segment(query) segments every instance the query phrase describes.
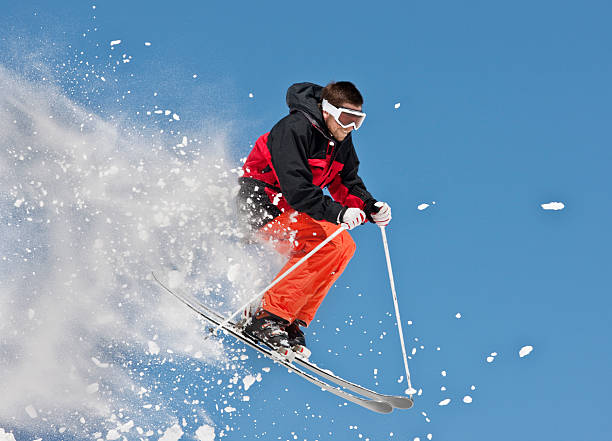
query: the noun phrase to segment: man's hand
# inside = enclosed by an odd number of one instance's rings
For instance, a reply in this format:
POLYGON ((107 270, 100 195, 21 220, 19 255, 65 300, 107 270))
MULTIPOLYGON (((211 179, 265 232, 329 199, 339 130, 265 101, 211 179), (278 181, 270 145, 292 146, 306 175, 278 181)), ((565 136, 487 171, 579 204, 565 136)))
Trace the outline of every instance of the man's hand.
POLYGON ((349 230, 351 230, 361 224, 366 220, 366 215, 364 211, 358 208, 351 207, 346 209, 346 210, 342 216, 341 223, 346 224, 349 230))
POLYGON ((387 226, 391 219, 391 208, 387 203, 383 202, 376 202, 373 206, 378 207, 378 211, 376 213, 372 213, 371 216, 372 220, 379 226, 387 226))

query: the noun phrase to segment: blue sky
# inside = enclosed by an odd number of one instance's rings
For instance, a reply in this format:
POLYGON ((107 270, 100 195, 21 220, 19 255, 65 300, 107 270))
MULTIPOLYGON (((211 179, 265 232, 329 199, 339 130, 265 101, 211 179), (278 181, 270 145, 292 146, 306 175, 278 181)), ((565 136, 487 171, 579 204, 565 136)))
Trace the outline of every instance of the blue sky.
MULTIPOLYGON (((219 430, 230 425, 236 440, 256 434, 263 439, 386 439, 411 440, 431 434, 434 440, 609 440, 612 359, 607 349, 612 329, 609 275, 612 214, 609 171, 612 164, 610 147, 611 57, 610 6, 608 2, 369 2, 333 3, 243 2, 71 1, 60 2, 29 1, 6 4, 0 22, 2 65, 19 69, 25 54, 41 52, 49 65, 65 63, 55 75, 69 97, 108 119, 139 121, 138 112, 157 104, 180 112, 183 131, 207 125, 227 132, 231 155, 236 162, 248 153, 250 145, 287 113, 284 99, 287 86, 299 81, 352 80, 364 94, 367 121, 354 137, 361 163, 361 175, 374 196, 391 204, 394 216, 388 232, 402 316, 408 348, 425 346, 409 361, 415 388, 424 388, 413 409, 382 417, 341 402, 275 367, 250 390, 250 402, 230 419, 207 403, 203 407, 219 430), (95 91, 76 81, 86 69, 80 62, 85 59, 109 79, 95 91), (562 211, 544 211, 540 205, 556 200, 566 205, 562 211), (113 71, 110 62, 124 53, 133 58, 113 71), (528 344, 535 350, 521 359, 518 350, 528 344), (493 352, 499 353, 491 364, 485 359, 493 352), (471 405, 461 402, 465 394, 473 398, 471 405), (437 405, 445 398, 452 398, 448 406, 437 405), (122 40, 111 52, 110 41, 122 40)), ((308 336, 317 363, 365 385, 398 395, 406 386, 397 382, 403 370, 380 234, 371 224, 354 230, 358 253, 322 307, 308 336)), ((263 360, 250 360, 258 371, 271 364, 263 360)))

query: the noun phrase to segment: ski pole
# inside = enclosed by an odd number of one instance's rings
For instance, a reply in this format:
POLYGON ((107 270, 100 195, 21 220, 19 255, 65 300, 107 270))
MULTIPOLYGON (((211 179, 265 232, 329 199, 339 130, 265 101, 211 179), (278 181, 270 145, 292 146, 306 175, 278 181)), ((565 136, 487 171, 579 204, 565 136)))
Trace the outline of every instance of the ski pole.
POLYGON ((253 302, 274 286, 307 260, 333 239, 339 234, 348 228, 346 224, 341 224, 341 226, 323 241, 286 271, 242 306, 217 326, 214 330, 215 334, 233 318, 241 312, 253 302))
POLYGON ((393 300, 401 345, 408 387, 407 391, 411 398, 415 391, 412 387, 411 383, 410 374, 408 366, 407 357, 404 340, 400 315, 392 268, 391 263, 389 249, 386 235, 385 226, 380 227, 385 254, 393 300))

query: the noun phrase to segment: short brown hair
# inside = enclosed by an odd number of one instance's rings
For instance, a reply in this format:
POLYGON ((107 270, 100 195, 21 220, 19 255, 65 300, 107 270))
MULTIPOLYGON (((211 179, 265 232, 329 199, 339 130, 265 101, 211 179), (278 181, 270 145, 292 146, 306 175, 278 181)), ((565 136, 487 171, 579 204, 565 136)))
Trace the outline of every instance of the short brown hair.
POLYGON ((363 106, 363 97, 359 91, 353 83, 346 81, 341 81, 339 82, 331 82, 322 89, 321 95, 322 99, 326 99, 331 104, 337 107, 341 106, 345 103, 349 103, 358 106, 363 106))

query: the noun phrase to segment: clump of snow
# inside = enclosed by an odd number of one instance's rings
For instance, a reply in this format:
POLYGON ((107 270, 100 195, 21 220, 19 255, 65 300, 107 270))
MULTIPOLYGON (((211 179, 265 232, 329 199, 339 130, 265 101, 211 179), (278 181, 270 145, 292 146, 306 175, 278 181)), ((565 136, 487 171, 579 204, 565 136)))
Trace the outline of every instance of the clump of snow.
POLYGON ((463 401, 463 402, 469 404, 470 402, 471 404, 473 400, 471 396, 468 395, 464 396, 463 401))
POLYGON ((121 44, 122 40, 113 40, 110 42, 110 46, 112 47, 116 45, 121 44))
POLYGON ((114 429, 110 429, 112 430, 109 430, 106 436, 106 439, 110 441, 113 441, 119 439, 121 436, 118 430, 114 429))
POLYGON ((454 316, 458 319, 460 319, 462 317, 461 313, 458 313, 454 316))
POLYGON ((166 429, 166 430, 161 438, 159 438, 159 441, 178 441, 182 436, 184 432, 183 431, 179 424, 177 423, 170 427, 166 429))
POLYGON ((174 270, 169 272, 167 276, 168 278, 168 284, 170 289, 176 288, 182 284, 185 276, 179 271, 174 270))
POLYGON ((499 354, 496 352, 492 352, 486 359, 486 360, 488 363, 492 363, 495 359, 495 357, 499 354))
POLYGON ((549 202, 551 203, 547 203, 541 204, 542 209, 547 210, 553 210, 557 211, 559 210, 563 210, 565 207, 564 203, 560 202, 549 202))
POLYGON ((93 383, 89 385, 88 385, 86 389, 86 392, 89 394, 93 394, 99 391, 99 384, 97 383, 93 383))
POLYGON ((424 203, 422 203, 417 206, 417 209, 420 211, 422 211, 426 209, 431 205, 435 205, 437 203, 434 201, 430 203, 432 204, 424 203))
POLYGON ((249 98, 254 98, 254 94, 253 93, 249 93, 249 98))
POLYGON ((399 102, 395 104, 394 107, 396 109, 400 108, 401 104, 400 102, 399 102))
MULTIPOLYGON (((236 177, 226 156, 223 135, 199 130, 195 133, 179 133, 190 138, 189 155, 180 158, 173 149, 177 132, 146 136, 135 127, 127 132, 116 119, 95 115, 95 104, 83 109, 59 88, 48 87, 46 81, 34 84, 0 66, 0 107, 4 124, 0 124, 0 179, 3 190, 0 201, 4 208, 2 230, 4 238, 2 258, 3 275, 0 299, 2 343, 18 356, 3 357, 0 379, 0 415, 10 415, 12 427, 32 427, 37 422, 56 432, 65 427, 66 439, 86 439, 93 427, 104 427, 97 438, 106 438, 107 430, 137 416, 139 426, 169 427, 177 408, 171 393, 155 398, 155 414, 141 414, 151 397, 135 395, 141 386, 152 391, 157 380, 146 367, 150 360, 133 348, 147 349, 197 347, 202 358, 224 360, 226 356, 219 341, 202 341, 198 318, 154 283, 149 276, 152 268, 164 279, 172 268, 181 271, 181 289, 229 305, 258 280, 275 274, 274 266, 235 244, 236 234, 231 218, 236 177), (229 256, 244 267, 229 295, 225 276, 229 256), (146 340, 153 328, 161 337, 150 346, 146 340), (183 178, 206 184, 200 187, 186 187, 183 178), (77 423, 81 415, 90 415, 86 423, 77 423), (149 241, 143 242, 141 232, 147 232, 149 241), (162 178, 166 184, 163 188, 156 185, 162 178), (23 296, 23 286, 28 286, 28 296, 23 296), (38 269, 48 263, 48 272, 38 269)), ((82 89, 92 90, 105 80, 114 84, 118 78, 114 69, 96 71, 89 65, 89 80, 79 74, 79 83, 89 81, 82 89)), ((163 354, 166 367, 178 363, 177 356, 163 354)), ((121 40, 112 40, 116 52, 121 40)))
POLYGON ((238 262, 234 264, 230 265, 227 272, 227 279, 231 282, 235 282, 233 281, 238 280, 241 273, 241 266, 238 262))
POLYGON ((450 400, 452 399, 449 398, 445 399, 439 402, 439 406, 446 406, 452 401, 450 400))
POLYGON ((215 437, 216 437, 214 428, 206 424, 197 429, 195 434, 196 434, 197 439, 200 441, 214 441, 215 437))
POLYGON ((126 423, 119 426, 118 429, 120 432, 124 433, 128 432, 134 427, 135 423, 131 420, 126 423))
POLYGON ((533 350, 533 346, 528 345, 521 348, 519 352, 519 357, 522 358, 530 354, 533 350))
POLYGON ((0 428, 0 441, 16 441, 15 437, 14 436, 11 432, 4 432, 6 431, 2 428, 0 428))
POLYGON ((148 350, 151 355, 157 355, 160 353, 160 349, 159 345, 155 342, 153 341, 149 341, 148 344, 148 350))
POLYGON ((257 378, 251 375, 248 375, 243 378, 244 390, 247 391, 248 391, 251 386, 255 383, 256 379, 257 378))
POLYGON ((25 409, 26 413, 33 419, 38 417, 38 414, 36 410, 32 405, 28 405, 25 409))
POLYGON ((148 42, 148 41, 143 44, 146 46, 151 46, 151 42, 148 42))
POLYGON ((91 359, 97 367, 102 368, 107 368, 109 367, 109 363, 104 363, 100 362, 97 358, 93 357, 91 357, 91 359))

